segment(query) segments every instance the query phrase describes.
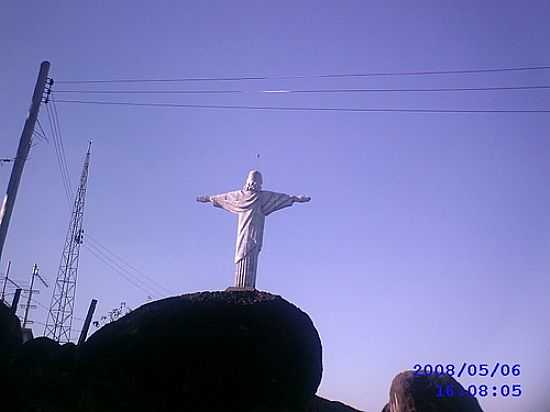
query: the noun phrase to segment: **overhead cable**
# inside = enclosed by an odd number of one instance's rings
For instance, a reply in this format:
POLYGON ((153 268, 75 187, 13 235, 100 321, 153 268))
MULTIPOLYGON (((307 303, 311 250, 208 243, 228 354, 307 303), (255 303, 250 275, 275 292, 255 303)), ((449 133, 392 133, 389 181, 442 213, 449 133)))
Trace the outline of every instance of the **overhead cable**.
POLYGON ((92 104, 101 105, 120 105, 125 106, 148 107, 190 108, 201 109, 251 110, 268 111, 306 111, 329 112, 393 112, 416 113, 550 113, 550 109, 447 109, 425 108, 364 108, 342 107, 297 107, 263 106, 239 105, 215 105, 193 104, 159 103, 121 102, 107 101, 66 100, 57 100, 58 103, 92 104))
POLYGON ((56 80, 57 84, 98 83, 129 83, 152 82, 181 82, 204 81, 246 81, 250 80, 291 79, 326 78, 351 78, 374 77, 407 76, 414 76, 437 75, 490 73, 507 72, 515 72, 539 70, 545 70, 550 69, 550 66, 539 66, 510 67, 496 68, 463 69, 455 70, 436 70, 414 71, 376 72, 338 73, 315 75, 298 75, 276 76, 249 76, 195 77, 167 78, 122 79, 79 80, 56 80))

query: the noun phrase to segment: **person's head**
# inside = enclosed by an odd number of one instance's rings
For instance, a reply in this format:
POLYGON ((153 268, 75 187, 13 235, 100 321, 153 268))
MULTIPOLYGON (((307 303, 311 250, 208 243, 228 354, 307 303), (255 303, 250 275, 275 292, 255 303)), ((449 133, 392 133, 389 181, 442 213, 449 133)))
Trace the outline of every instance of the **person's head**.
POLYGON ((249 172, 249 173, 245 183, 244 190, 256 192, 254 191, 260 191, 263 181, 262 176, 260 172, 256 170, 253 170, 249 172))

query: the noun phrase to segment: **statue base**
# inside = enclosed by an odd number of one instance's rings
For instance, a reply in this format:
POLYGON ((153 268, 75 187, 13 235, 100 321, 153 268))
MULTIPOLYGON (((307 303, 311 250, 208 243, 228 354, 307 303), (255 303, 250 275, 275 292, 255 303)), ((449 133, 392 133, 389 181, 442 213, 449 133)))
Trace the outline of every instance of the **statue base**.
POLYGON ((256 289, 252 287, 229 287, 225 289, 225 292, 244 291, 256 291, 256 289))

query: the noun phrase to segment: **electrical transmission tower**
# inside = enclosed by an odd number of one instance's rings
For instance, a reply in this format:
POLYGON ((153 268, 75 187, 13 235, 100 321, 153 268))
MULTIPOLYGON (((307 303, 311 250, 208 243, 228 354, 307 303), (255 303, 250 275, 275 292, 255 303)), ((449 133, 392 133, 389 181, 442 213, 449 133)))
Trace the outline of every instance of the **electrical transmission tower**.
POLYGON ((59 267, 54 290, 49 310, 48 318, 45 326, 44 335, 60 343, 66 343, 70 341, 76 289, 80 247, 83 241, 83 216, 85 203, 90 155, 91 141, 86 155, 78 189, 75 199, 71 218, 59 267))

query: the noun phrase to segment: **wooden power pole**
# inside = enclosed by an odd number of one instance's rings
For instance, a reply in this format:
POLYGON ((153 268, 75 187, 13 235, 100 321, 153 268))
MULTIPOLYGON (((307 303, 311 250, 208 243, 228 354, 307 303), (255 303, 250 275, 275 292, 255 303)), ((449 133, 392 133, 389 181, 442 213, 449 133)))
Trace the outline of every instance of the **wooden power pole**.
POLYGON ((34 128, 37 120, 40 106, 48 78, 48 74, 50 66, 49 62, 45 61, 41 64, 38 77, 35 86, 29 113, 24 125, 19 144, 16 157, 15 157, 7 191, 0 208, 0 261, 2 256, 2 252, 8 230, 8 228, 14 205, 25 162, 28 156, 30 150, 34 128))

